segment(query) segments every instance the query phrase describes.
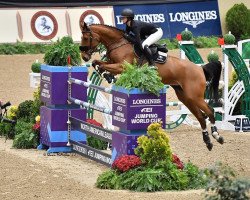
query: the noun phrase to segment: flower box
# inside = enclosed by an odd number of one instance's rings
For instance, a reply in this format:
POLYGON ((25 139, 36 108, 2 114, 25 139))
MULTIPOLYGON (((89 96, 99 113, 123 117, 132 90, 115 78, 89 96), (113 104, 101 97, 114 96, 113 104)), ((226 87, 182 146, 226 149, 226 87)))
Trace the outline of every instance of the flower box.
POLYGON ((146 132, 147 127, 154 122, 162 122, 163 127, 165 127, 166 113, 166 88, 162 89, 159 97, 155 95, 148 92, 139 90, 135 88, 131 90, 126 89, 121 87, 113 86, 112 91, 112 98, 113 102, 112 109, 113 116, 112 117, 113 125, 119 127, 121 132, 128 133, 138 133, 143 131, 146 132))
POLYGON ((29 72, 30 82, 30 87, 34 88, 38 88, 40 85, 40 81, 41 73, 37 73, 31 72, 30 74, 29 72))
MULTIPOLYGON (((41 65, 41 101, 50 105, 64 105, 68 104, 67 99, 68 101, 68 81, 70 73, 72 77, 83 81, 87 81, 88 70, 87 67, 83 66, 75 66, 70 68, 63 66, 59 66, 41 65)), ((88 100, 87 99, 87 88, 83 86, 79 85, 72 84, 71 90, 71 96, 75 98, 84 101, 88 100)))

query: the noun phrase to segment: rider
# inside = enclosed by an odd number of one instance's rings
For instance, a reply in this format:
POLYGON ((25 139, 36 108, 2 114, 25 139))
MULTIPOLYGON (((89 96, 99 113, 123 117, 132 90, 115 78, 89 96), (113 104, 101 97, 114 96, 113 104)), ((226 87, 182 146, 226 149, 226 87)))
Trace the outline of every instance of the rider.
POLYGON ((126 25, 126 29, 125 38, 129 40, 129 41, 133 41, 137 43, 149 62, 149 66, 153 66, 155 65, 154 61, 152 57, 152 53, 149 47, 151 45, 158 41, 162 37, 163 33, 162 29, 156 25, 151 23, 141 22, 143 21, 134 20, 134 13, 131 9, 127 8, 122 11, 121 15, 121 19, 124 25, 125 23, 126 25))

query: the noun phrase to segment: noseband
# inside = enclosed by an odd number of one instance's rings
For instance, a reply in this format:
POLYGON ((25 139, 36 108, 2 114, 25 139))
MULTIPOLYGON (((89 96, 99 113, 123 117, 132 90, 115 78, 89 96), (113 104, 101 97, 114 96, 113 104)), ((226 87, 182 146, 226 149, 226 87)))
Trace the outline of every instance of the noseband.
POLYGON ((94 38, 91 30, 89 29, 86 31, 82 31, 82 34, 87 33, 91 34, 90 35, 90 42, 89 46, 79 46, 80 51, 82 51, 89 55, 89 56, 93 54, 95 51, 96 53, 97 45, 93 50, 92 48, 92 44, 94 39, 98 41, 99 43, 98 39, 94 38))

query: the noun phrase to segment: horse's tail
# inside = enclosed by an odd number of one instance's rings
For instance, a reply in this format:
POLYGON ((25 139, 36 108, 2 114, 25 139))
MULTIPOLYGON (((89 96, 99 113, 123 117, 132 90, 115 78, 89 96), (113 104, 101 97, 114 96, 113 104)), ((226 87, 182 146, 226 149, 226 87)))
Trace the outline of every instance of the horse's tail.
POLYGON ((219 94, 218 96, 219 83, 222 69, 222 65, 220 61, 215 61, 213 62, 207 63, 206 65, 202 66, 206 79, 206 80, 210 82, 210 88, 212 88, 213 94, 213 96, 215 100, 216 103, 218 100, 219 94))

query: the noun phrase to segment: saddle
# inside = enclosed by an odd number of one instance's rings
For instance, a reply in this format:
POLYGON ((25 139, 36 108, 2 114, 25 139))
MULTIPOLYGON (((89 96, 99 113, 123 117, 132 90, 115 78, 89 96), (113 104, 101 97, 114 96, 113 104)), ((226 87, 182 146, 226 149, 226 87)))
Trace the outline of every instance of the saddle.
MULTIPOLYGON (((154 44, 150 46, 149 47, 152 53, 152 57, 155 63, 159 63, 161 64, 165 63, 167 59, 167 55, 168 49, 167 49, 165 44, 161 45, 162 44, 154 44)), ((143 52, 139 47, 138 45, 134 44, 134 52, 137 57, 140 58, 144 57, 144 53, 143 52)))

